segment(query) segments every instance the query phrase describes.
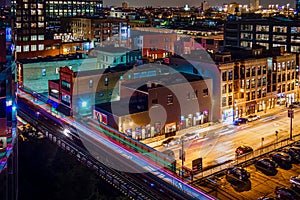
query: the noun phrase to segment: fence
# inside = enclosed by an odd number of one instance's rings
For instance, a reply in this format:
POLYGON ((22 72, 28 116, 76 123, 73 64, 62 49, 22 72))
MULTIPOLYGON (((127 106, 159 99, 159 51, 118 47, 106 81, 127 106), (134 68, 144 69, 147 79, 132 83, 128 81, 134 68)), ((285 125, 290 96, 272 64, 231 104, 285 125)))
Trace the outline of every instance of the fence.
POLYGON ((242 167, 250 165, 254 162, 254 160, 266 155, 271 152, 276 150, 290 145, 294 143, 296 142, 294 141, 300 140, 300 134, 298 134, 293 136, 293 140, 292 141, 288 138, 282 140, 268 145, 258 149, 249 154, 243 155, 245 156, 240 156, 233 161, 229 161, 225 163, 215 167, 205 170, 198 174, 194 176, 198 180, 209 177, 209 176, 216 175, 223 173, 227 168, 234 165, 236 166, 240 166, 242 167))

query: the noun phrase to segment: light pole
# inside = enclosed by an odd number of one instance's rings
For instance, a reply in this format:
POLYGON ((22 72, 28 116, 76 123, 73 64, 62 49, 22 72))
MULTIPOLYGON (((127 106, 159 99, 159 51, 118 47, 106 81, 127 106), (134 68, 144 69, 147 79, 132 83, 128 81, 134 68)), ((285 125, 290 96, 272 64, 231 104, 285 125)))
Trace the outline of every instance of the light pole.
POLYGON ((293 107, 291 104, 288 111, 288 116, 290 119, 290 140, 293 140, 292 133, 292 121, 294 117, 294 112, 293 107))

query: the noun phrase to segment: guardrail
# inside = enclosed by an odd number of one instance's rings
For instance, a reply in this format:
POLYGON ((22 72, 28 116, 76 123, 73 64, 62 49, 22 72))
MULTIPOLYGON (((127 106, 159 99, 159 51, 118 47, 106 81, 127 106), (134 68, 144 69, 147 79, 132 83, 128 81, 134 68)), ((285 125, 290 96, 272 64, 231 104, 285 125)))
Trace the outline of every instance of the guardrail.
POLYGON ((300 140, 300 134, 298 134, 293 136, 293 141, 288 138, 282 140, 274 143, 273 144, 269 144, 252 152, 252 153, 241 156, 233 160, 228 161, 223 164, 220 165, 206 170, 199 173, 200 178, 196 180, 191 182, 192 184, 210 176, 214 176, 223 173, 229 167, 235 165, 233 166, 237 166, 244 167, 253 164, 254 160, 255 160, 268 154, 274 151, 290 145, 294 143, 296 142, 294 141, 300 140))

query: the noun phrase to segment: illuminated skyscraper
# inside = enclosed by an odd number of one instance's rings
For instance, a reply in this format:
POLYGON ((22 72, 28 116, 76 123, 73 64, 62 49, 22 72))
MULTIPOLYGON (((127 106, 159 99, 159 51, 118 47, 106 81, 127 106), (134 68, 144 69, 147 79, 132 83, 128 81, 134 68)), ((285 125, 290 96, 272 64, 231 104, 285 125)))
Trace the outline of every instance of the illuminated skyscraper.
POLYGON ((259 9, 259 0, 250 0, 250 11, 255 11, 259 9))
POLYGON ((296 0, 296 10, 299 14, 300 10, 300 0, 296 0))
POLYGON ((6 34, 5 28, 1 27, 0 32, 0 49, 3 49, 0 53, 0 199, 7 200, 17 200, 17 188, 18 184, 17 177, 17 149, 16 120, 15 87, 12 71, 10 63, 12 62, 7 62, 6 55, 6 34))

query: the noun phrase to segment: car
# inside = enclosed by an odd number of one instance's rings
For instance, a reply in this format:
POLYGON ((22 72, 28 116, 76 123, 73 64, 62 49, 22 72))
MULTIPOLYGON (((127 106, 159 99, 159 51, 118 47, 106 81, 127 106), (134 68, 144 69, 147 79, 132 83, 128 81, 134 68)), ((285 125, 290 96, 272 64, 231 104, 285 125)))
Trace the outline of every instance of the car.
POLYGON ((290 105, 294 108, 299 108, 300 106, 300 102, 294 102, 290 105))
POLYGON ((261 158, 263 159, 256 160, 254 163, 254 164, 256 168, 257 169, 265 173, 274 174, 278 171, 277 170, 276 168, 278 167, 277 163, 276 163, 272 160, 268 158, 261 158))
POLYGON ((299 150, 295 148, 298 148, 296 147, 286 147, 279 150, 282 152, 284 152, 290 155, 292 160, 292 162, 296 163, 300 163, 300 148, 299 150))
POLYGON ((170 138, 168 138, 162 142, 162 145, 165 146, 169 146, 169 143, 175 139, 172 137, 170 138))
POLYGON ((234 120, 233 124, 235 125, 239 125, 248 123, 248 119, 246 118, 239 118, 235 120, 234 120))
POLYGON ((174 151, 168 149, 162 152, 162 153, 172 158, 175 158, 175 154, 174 151))
POLYGON ((263 197, 260 197, 256 200, 275 200, 277 199, 273 197, 261 196, 263 197))
POLYGON ((297 141, 292 144, 293 147, 299 147, 300 149, 300 140, 297 141))
POLYGON ((250 177, 250 173, 248 172, 244 169, 240 167, 231 166, 233 167, 229 167, 226 172, 227 176, 229 176, 233 177, 242 181, 245 181, 249 179, 250 177))
POLYGON ((291 166, 291 161, 292 163, 291 156, 289 154, 282 152, 272 152, 274 153, 270 153, 269 156, 272 160, 276 162, 281 168, 290 168, 291 166))
POLYGON ((249 122, 254 121, 260 119, 260 116, 256 115, 250 115, 249 114, 248 119, 249 122))
POLYGON ((198 138, 199 138, 199 134, 197 133, 188 133, 183 136, 184 137, 184 141, 187 142, 187 141, 192 140, 198 138))
POLYGON ((300 188, 300 175, 296 176, 291 176, 290 179, 290 183, 291 183, 293 187, 298 188, 300 188))
POLYGON ((248 154, 253 152, 253 148, 249 146, 243 145, 242 145, 238 147, 235 152, 237 157, 248 154))
POLYGON ((278 199, 287 200, 296 200, 298 199, 297 195, 294 191, 290 189, 285 187, 278 186, 274 189, 276 190, 274 191, 277 196, 278 199))

